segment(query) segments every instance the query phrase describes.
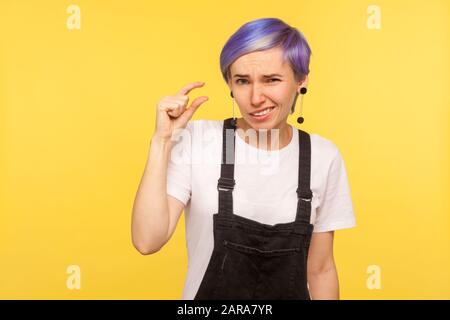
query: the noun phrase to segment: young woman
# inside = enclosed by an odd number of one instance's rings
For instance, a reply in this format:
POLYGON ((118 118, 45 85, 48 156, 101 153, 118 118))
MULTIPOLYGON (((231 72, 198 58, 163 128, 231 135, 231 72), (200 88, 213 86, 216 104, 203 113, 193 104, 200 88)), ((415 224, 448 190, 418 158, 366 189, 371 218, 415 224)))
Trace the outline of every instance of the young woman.
POLYGON ((157 105, 156 126, 145 171, 138 190, 133 208, 132 227, 133 244, 143 254, 150 254, 158 251, 168 242, 175 229, 181 213, 185 211, 186 235, 189 265, 182 299, 339 299, 338 277, 333 256, 334 230, 355 227, 355 220, 344 161, 337 147, 329 140, 317 134, 309 134, 288 124, 287 117, 294 112, 298 95, 306 92, 311 51, 302 33, 279 19, 265 18, 247 22, 233 34, 223 48, 220 58, 222 75, 230 90, 233 106, 233 117, 223 120, 190 120, 198 107, 209 98, 205 96, 195 99, 187 109, 189 91, 205 85, 201 82, 189 83, 174 95, 162 98, 157 105), (234 114, 235 101, 243 117, 236 119, 234 114))

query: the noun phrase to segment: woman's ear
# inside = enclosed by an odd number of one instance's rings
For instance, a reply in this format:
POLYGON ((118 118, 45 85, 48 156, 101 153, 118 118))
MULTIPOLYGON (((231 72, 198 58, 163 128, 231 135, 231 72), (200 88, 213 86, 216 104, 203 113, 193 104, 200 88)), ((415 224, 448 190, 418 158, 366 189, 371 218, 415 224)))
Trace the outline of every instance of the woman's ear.
POLYGON ((300 81, 298 85, 300 86, 298 87, 307 87, 308 85, 309 78, 308 75, 305 75, 302 81, 300 81))

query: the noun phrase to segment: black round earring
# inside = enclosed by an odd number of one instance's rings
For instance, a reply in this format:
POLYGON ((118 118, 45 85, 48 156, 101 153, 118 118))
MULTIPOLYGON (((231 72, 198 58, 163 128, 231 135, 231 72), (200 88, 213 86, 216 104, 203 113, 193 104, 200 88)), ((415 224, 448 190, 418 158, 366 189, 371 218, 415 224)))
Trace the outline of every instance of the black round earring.
POLYGON ((303 87, 301 88, 299 93, 302 94, 300 104, 300 115, 297 119, 297 121, 300 125, 301 124, 304 122, 304 118, 301 116, 303 103, 303 95, 306 94, 307 90, 307 88, 303 87))
POLYGON ((235 118, 234 111, 234 97, 232 91, 230 91, 230 95, 233 99, 233 117, 230 122, 233 127, 236 128, 237 126, 237 119, 235 118))

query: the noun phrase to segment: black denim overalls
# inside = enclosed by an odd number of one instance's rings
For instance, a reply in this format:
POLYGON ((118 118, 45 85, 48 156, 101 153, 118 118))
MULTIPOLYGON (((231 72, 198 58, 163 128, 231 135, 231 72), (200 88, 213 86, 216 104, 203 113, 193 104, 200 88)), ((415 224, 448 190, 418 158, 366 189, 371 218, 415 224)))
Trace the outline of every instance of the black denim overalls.
POLYGON ((310 219, 312 193, 310 189, 310 172, 311 154, 310 135, 298 128, 299 141, 298 200, 296 218, 294 222, 268 225, 234 214, 232 192, 235 184, 234 175, 234 154, 235 130, 229 118, 224 120, 221 176, 218 182, 219 204, 219 212, 213 215, 214 237, 214 248, 207 268, 198 291, 194 299, 273 299, 310 299, 309 291, 307 285, 307 260, 309 247, 313 229, 310 219))

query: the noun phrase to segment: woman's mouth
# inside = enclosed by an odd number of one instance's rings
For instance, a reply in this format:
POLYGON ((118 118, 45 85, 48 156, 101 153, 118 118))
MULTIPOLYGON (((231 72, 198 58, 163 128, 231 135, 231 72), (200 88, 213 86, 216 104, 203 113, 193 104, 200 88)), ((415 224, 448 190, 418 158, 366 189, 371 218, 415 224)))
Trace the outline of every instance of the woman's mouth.
POLYGON ((273 110, 275 107, 271 106, 273 107, 269 107, 257 113, 249 113, 255 121, 264 121, 270 118, 271 115, 273 110))

